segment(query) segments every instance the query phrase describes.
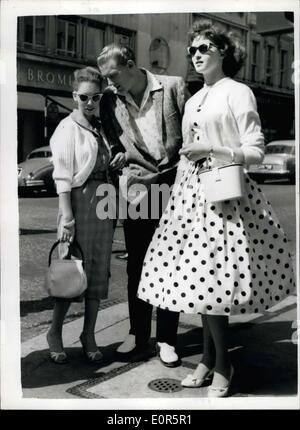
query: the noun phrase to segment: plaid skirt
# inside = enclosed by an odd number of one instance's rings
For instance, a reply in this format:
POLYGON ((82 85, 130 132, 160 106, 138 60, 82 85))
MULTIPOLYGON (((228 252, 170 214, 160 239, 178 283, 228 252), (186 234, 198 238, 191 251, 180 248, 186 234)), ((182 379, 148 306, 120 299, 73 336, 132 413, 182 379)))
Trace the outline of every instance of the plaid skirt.
MULTIPOLYGON (((88 282, 88 287, 84 294, 85 298, 98 300, 107 298, 110 273, 110 263, 114 230, 116 220, 110 219, 100 219, 97 217, 96 210, 97 205, 103 197, 96 196, 96 191, 98 186, 107 182, 106 178, 100 179, 94 179, 90 178, 80 187, 71 189, 71 201, 73 213, 75 220, 75 238, 79 243, 84 253, 85 265, 85 270, 88 282)), ((62 243, 59 250, 60 258, 63 258, 68 252, 68 243, 62 243)), ((71 254, 75 256, 80 257, 79 253, 75 247, 71 247, 71 254)), ((60 231, 62 214, 58 213, 58 231, 60 231)), ((77 301, 83 298, 80 298, 71 301, 77 301)))

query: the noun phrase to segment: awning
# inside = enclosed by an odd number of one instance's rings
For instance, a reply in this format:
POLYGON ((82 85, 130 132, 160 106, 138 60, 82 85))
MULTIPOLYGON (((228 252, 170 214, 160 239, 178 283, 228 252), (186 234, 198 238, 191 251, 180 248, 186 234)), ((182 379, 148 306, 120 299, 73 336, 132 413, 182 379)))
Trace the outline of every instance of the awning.
MULTIPOLYGON (((31 93, 22 92, 18 92, 18 109, 29 110, 39 111, 43 111, 45 106, 45 98, 43 95, 31 93)), ((57 102, 71 110, 75 109, 75 103, 72 98, 52 96, 49 97, 57 102)), ((58 105, 59 112, 63 113, 67 113, 69 112, 58 105)))

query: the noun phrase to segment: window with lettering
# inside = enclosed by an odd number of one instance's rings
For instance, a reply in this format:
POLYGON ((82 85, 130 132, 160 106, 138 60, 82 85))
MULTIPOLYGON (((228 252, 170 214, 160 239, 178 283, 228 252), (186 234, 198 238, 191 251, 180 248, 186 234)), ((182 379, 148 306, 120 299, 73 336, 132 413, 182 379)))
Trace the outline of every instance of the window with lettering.
POLYGON ((70 56, 76 56, 76 35, 77 25, 75 24, 77 23, 62 19, 57 19, 57 53, 61 55, 70 56))

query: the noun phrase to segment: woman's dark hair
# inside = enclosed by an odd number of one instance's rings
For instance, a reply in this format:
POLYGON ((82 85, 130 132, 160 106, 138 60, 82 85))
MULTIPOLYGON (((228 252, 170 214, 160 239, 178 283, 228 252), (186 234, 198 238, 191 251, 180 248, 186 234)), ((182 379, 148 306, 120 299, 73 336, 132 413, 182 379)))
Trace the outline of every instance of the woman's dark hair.
POLYGON ((191 44, 199 35, 206 38, 216 45, 219 50, 224 56, 222 66, 224 74, 229 77, 234 77, 242 67, 246 58, 246 54, 245 49, 240 40, 239 37, 232 32, 227 33, 209 20, 202 20, 198 20, 193 23, 191 30, 189 34, 191 44))
POLYGON ((116 58, 119 65, 126 65, 129 60, 136 62, 135 57, 135 55, 132 49, 126 46, 123 46, 115 44, 110 44, 102 49, 97 59, 98 67, 100 67, 105 63, 111 58, 116 58))
POLYGON ((87 68, 78 69, 74 71, 73 90, 77 92, 80 83, 83 82, 89 82, 94 83, 98 85, 101 91, 103 80, 101 73, 96 69, 92 67, 85 67, 87 68))

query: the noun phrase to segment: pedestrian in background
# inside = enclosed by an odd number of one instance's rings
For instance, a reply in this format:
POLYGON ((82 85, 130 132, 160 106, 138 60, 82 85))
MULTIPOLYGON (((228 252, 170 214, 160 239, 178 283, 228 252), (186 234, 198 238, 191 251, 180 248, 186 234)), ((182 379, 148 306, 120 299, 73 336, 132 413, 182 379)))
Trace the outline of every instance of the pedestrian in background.
POLYGON ((201 180, 201 172, 206 169, 206 159, 211 167, 223 166, 229 163, 257 164, 262 161, 264 153, 264 141, 254 95, 249 87, 232 79, 242 66, 245 57, 244 50, 237 38, 220 30, 209 21, 196 21, 193 26, 191 36, 191 45, 188 49, 196 71, 204 76, 205 86, 187 102, 183 120, 183 134, 184 142, 181 160, 176 181, 177 185, 152 240, 146 256, 138 294, 139 298, 156 306, 176 312, 201 314, 203 330, 203 356, 196 370, 182 381, 184 387, 200 387, 209 375, 213 375, 212 383, 208 389, 208 397, 223 397, 228 395, 231 381, 234 373, 228 349, 228 315, 264 312, 289 295, 294 287, 292 264, 287 244, 287 239, 272 208, 257 184, 245 174, 245 190, 243 198, 211 203, 207 203, 201 180), (176 208, 185 204, 183 217, 176 217, 176 208), (185 183, 193 190, 184 195, 185 183))
MULTIPOLYGON (((103 112, 103 125, 110 144, 121 144, 126 150, 127 165, 123 170, 123 175, 127 180, 128 189, 134 184, 144 184, 149 191, 152 184, 162 184, 173 185, 182 142, 181 125, 183 109, 187 96, 183 79, 178 77, 154 75, 145 69, 137 67, 133 51, 129 48, 116 45, 109 45, 102 50, 98 58, 98 65, 103 76, 108 79, 108 83, 113 85, 114 90, 105 92, 101 102, 101 112, 103 112)), ((128 275, 128 297, 130 324, 129 334, 117 350, 119 354, 127 355, 146 350, 151 332, 151 324, 152 306, 137 298, 136 295, 145 254, 159 220, 151 218, 151 208, 159 202, 151 202, 150 193, 145 192, 139 199, 128 203, 143 206, 143 199, 148 201, 148 219, 134 219, 129 215, 124 221, 125 242, 128 255, 127 271, 128 275)), ((160 358, 165 366, 175 366, 180 362, 175 351, 179 314, 162 309, 157 310, 157 339, 160 358)), ((160 206, 159 217, 163 210, 160 206)))
MULTIPOLYGON (((82 248, 85 259, 85 268, 88 284, 85 294, 85 307, 83 331, 80 337, 84 353, 90 362, 98 362, 102 360, 102 355, 96 344, 94 332, 100 300, 107 298, 110 262, 115 220, 111 219, 99 219, 96 214, 96 207, 101 198, 95 194, 99 185, 111 182, 109 176, 110 164, 115 170, 123 167, 125 160, 124 154, 116 154, 112 161, 110 147, 103 133, 101 124, 97 117, 103 82, 101 75, 97 70, 88 67, 74 71, 73 97, 78 107, 58 125, 50 141, 53 157, 54 170, 53 174, 59 199, 58 232, 58 238, 64 243, 60 250, 61 258, 66 252, 71 242, 76 239, 82 248)), ((72 300, 56 299, 51 327, 47 334, 47 339, 50 350, 50 356, 55 363, 67 363, 67 355, 63 349, 62 332, 64 319, 72 300)), ((71 247, 71 253, 76 256, 76 250, 71 247)))

